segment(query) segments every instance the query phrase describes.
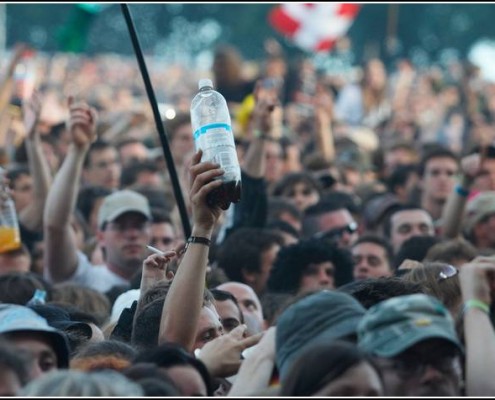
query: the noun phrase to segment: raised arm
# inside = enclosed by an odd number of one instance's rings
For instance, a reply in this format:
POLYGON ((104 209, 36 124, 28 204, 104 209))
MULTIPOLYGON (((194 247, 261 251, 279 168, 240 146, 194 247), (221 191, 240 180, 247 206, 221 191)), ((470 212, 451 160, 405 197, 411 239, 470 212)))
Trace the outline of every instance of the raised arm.
POLYGON ((229 397, 236 396, 242 397, 256 394, 261 392, 269 387, 272 375, 275 365, 275 347, 276 327, 271 327, 264 333, 263 337, 257 346, 253 347, 249 354, 242 363, 235 381, 228 394, 229 397))
POLYGON ((167 271, 167 267, 171 260, 171 259, 175 257, 177 253, 173 250, 164 252, 161 254, 153 254, 149 256, 144 260, 143 264, 140 287, 140 295, 138 303, 138 309, 140 308, 140 304, 147 290, 154 286, 158 282, 164 280, 172 281, 174 275, 172 271, 167 271))
POLYGON ((4 77, 0 82, 0 110, 3 112, 7 107, 11 98, 14 85, 14 74, 15 70, 21 59, 23 54, 26 49, 25 45, 21 44, 15 47, 12 58, 8 64, 6 73, 4 77))
POLYGON ((32 202, 20 212, 19 219, 23 226, 31 231, 41 231, 43 228, 43 215, 45 203, 52 179, 49 165, 43 152, 41 142, 40 135, 37 129, 37 125, 41 111, 42 104, 40 96, 38 92, 34 92, 33 96, 23 104, 23 120, 26 133, 26 146, 29 168, 33 181, 34 196, 32 202))
POLYGON ((329 93, 327 93, 325 88, 320 85, 317 88, 315 100, 315 110, 316 132, 315 142, 319 151, 327 162, 333 162, 335 158, 335 151, 334 138, 332 128, 332 108, 333 104, 332 99, 329 93))
POLYGON ((4 147, 9 150, 14 147, 15 133, 12 129, 10 129, 13 119, 17 118, 20 113, 19 107, 9 105, 13 93, 14 83, 14 73, 25 49, 25 45, 19 45, 15 48, 13 56, 9 63, 5 74, 0 81, 0 147, 4 147))
POLYGON ((251 118, 251 123, 250 125, 252 140, 247 151, 242 168, 244 173, 253 178, 263 178, 265 173, 266 163, 265 159, 266 147, 266 139, 272 138, 279 139, 279 130, 274 127, 278 125, 274 120, 274 113, 275 109, 280 107, 275 91, 264 89, 261 83, 257 83, 254 93, 255 105, 251 118))
MULTIPOLYGON (((204 295, 207 264, 208 260, 209 246, 202 243, 189 243, 166 297, 161 318, 158 345, 171 341, 181 345, 192 352, 204 295)), ((221 180, 212 180, 216 177, 221 176, 224 172, 218 165, 210 162, 200 162, 202 154, 200 150, 194 157, 190 172, 190 195, 193 222, 192 237, 211 239, 215 224, 221 214, 221 209, 217 207, 208 207, 206 201, 207 194, 222 184, 221 180)))
POLYGON ((465 157, 461 161, 461 177, 459 183, 455 186, 454 191, 448 198, 443 210, 442 217, 442 236, 449 239, 457 238, 461 232, 462 218, 469 193, 475 177, 480 173, 481 167, 481 155, 476 153, 465 157))
POLYGON ((69 97, 70 118, 69 123, 69 129, 72 137, 72 141, 65 159, 55 178, 52 186, 49 191, 44 212, 44 227, 45 249, 44 254, 45 276, 55 282, 61 282, 70 278, 76 271, 78 262, 76 241, 74 233, 70 225, 72 215, 77 197, 84 158, 91 144, 96 138, 96 127, 97 115, 95 110, 84 103, 76 103, 69 97))
POLYGON ((470 263, 463 265, 460 271, 460 281, 463 301, 465 305, 464 310, 464 330, 465 342, 466 396, 492 396, 495 392, 495 382, 492 377, 495 370, 495 334, 490 317, 490 307, 494 288, 495 266, 495 257, 478 257, 470 263))

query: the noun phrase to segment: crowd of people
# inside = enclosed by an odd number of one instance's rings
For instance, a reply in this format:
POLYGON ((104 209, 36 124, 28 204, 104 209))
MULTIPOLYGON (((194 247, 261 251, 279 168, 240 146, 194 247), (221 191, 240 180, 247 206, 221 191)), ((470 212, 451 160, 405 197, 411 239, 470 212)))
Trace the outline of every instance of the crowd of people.
POLYGON ((204 71, 150 61, 150 72, 162 114, 162 120, 192 233, 183 224, 151 108, 135 60, 114 55, 91 57, 63 54, 26 56, 26 47, 18 44, 4 64, 0 90, 0 165, 4 170, 0 203, 13 198, 20 230, 21 244, 0 251, 0 395, 43 396, 494 396, 495 338, 492 303, 495 286, 495 84, 483 80, 479 69, 463 60, 420 68, 404 57, 388 67, 378 58, 369 59, 351 75, 330 74, 316 68, 310 57, 291 59, 272 41, 262 61, 248 63, 233 45, 217 46, 211 67, 204 71), (199 78, 210 78, 229 106, 242 177, 242 199, 225 210, 206 201, 208 194, 220 186, 223 169, 195 150, 189 109, 199 78), (27 61, 35 66, 34 82, 18 76, 27 61))

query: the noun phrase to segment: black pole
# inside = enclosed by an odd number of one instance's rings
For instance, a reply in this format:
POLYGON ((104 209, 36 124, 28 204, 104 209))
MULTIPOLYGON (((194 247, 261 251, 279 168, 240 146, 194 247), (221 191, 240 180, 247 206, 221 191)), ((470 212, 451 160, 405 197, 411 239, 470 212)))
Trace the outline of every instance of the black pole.
POLYGON ((159 134, 164 154, 172 184, 176 200, 179 210, 182 222, 184 234, 186 239, 191 235, 191 229, 187 212, 176 171, 165 130, 158 107, 141 48, 130 11, 127 4, 121 4, 121 8, 127 24, 131 39, 138 62, 139 66, 144 82, 148 97, 152 108, 156 126, 159 134))

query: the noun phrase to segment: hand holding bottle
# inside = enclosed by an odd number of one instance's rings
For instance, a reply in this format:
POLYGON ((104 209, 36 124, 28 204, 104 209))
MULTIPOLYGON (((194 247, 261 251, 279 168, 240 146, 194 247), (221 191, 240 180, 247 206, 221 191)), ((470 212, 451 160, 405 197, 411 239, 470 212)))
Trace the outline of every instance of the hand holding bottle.
POLYGON ((193 223, 196 235, 209 237, 212 234, 214 226, 221 213, 222 204, 212 205, 208 204, 207 197, 211 192, 222 185, 222 181, 218 178, 225 174, 218 164, 210 162, 201 162, 202 156, 201 150, 195 154, 190 171, 190 198, 192 209, 193 219, 193 223))

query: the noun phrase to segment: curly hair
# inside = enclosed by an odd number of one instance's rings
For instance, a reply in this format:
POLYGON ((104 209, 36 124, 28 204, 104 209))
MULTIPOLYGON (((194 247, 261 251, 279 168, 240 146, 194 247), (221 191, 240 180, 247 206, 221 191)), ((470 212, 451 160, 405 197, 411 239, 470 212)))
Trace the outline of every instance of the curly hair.
POLYGON ((244 283, 244 272, 261 272, 262 254, 276 245, 283 246, 284 242, 282 236, 275 231, 261 228, 240 228, 228 236, 218 249, 217 266, 223 270, 227 276, 229 280, 244 283))
POLYGON ((334 265, 335 271, 335 286, 338 287, 351 281, 352 277, 353 262, 350 253, 346 250, 338 248, 337 246, 320 240, 303 240, 299 242, 281 249, 277 255, 272 268, 268 282, 268 291, 273 292, 291 293, 293 294, 297 293, 300 287, 301 279, 306 268, 311 264, 317 264, 325 262, 330 262, 334 265))

